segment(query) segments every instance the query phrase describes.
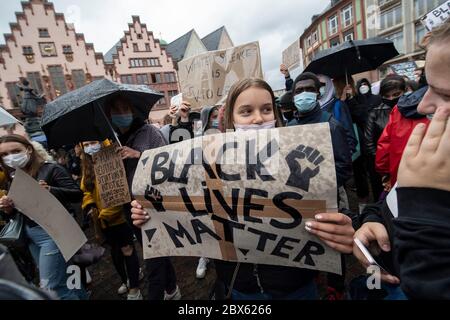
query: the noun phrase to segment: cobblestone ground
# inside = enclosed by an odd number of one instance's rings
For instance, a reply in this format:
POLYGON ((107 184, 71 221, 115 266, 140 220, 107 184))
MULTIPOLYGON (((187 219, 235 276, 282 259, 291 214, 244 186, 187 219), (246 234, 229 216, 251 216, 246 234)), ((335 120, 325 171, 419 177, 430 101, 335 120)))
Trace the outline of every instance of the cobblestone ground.
MULTIPOLYGON (((177 257, 172 259, 183 298, 189 300, 208 300, 215 280, 215 272, 213 268, 209 268, 205 279, 196 279, 195 274, 198 258, 186 257, 177 257)), ((88 289, 91 293, 91 300, 109 300, 126 299, 126 296, 118 296, 117 291, 121 284, 120 280, 114 269, 108 249, 102 260, 98 263, 90 267, 89 270, 93 280, 88 289)), ((363 273, 363 269, 351 255, 346 259, 347 266, 346 283, 356 276, 363 273)), ((318 280, 321 295, 325 295, 326 280, 326 276, 322 273, 318 280)), ((353 191, 348 194, 352 210, 357 210, 357 200, 353 191)), ((146 299, 147 293, 147 285, 145 279, 141 283, 141 291, 146 299)), ((140 245, 136 242, 136 246, 142 264, 142 251, 140 245)))

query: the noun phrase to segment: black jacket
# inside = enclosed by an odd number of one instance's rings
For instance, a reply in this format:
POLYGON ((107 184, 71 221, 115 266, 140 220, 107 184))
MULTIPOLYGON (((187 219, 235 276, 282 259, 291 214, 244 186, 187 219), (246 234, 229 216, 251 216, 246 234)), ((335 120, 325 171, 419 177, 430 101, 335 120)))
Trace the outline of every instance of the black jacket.
MULTIPOLYGON (((121 135, 119 138, 122 144, 123 145, 142 153, 147 150, 164 146, 166 142, 161 132, 155 126, 146 124, 142 121, 136 118, 130 129, 127 133, 121 135)), ((132 183, 139 159, 125 159, 124 164, 127 177, 127 182, 131 191, 132 183)))
POLYGON ((353 175, 352 166, 352 161, 347 139, 347 134, 342 125, 333 118, 330 114, 325 111, 321 110, 319 104, 313 110, 306 115, 295 119, 289 122, 288 126, 328 122, 330 126, 332 144, 334 156, 336 170, 337 186, 340 187, 353 175))
POLYGON ((450 299, 450 192, 440 190, 424 188, 397 188, 399 216, 395 221, 395 250, 396 259, 400 267, 401 287, 409 299, 450 299))
POLYGON ((375 157, 377 149, 377 144, 380 137, 389 120, 389 118, 392 108, 383 103, 377 107, 373 108, 369 113, 367 124, 365 130, 365 150, 369 156, 375 157))

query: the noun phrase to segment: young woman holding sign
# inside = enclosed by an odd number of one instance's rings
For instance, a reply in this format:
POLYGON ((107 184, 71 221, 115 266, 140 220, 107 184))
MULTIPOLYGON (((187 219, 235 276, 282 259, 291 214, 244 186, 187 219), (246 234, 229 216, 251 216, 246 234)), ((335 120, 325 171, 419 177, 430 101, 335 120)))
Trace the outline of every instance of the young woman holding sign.
MULTIPOLYGON (((71 203, 81 201, 82 193, 72 178, 62 166, 56 164, 45 162, 28 140, 20 135, 8 135, 0 138, 0 165, 5 171, 8 182, 11 182, 16 169, 20 169, 39 181, 40 185, 51 193, 67 208, 71 203)), ((43 228, 24 215, 24 234, 32 256, 39 268, 40 287, 44 289, 54 291, 59 299, 72 300, 83 299, 87 297, 84 289, 78 290, 70 290, 67 285, 68 274, 66 272, 68 265, 64 259, 62 254, 54 241, 43 228)), ((15 207, 13 202, 7 195, 0 198, 0 212, 11 218, 21 214, 15 207)))
POLYGON ((123 206, 119 206, 107 208, 102 207, 97 185, 92 158, 93 155, 102 149, 102 144, 98 141, 83 142, 82 163, 82 170, 81 189, 84 193, 82 205, 82 209, 95 220, 94 221, 98 220, 102 232, 106 241, 111 246, 111 255, 114 266, 122 281, 122 285, 118 290, 118 294, 124 294, 128 292, 127 300, 142 300, 142 296, 139 288, 139 260, 134 246, 133 235, 133 231, 126 221, 123 206))
MULTIPOLYGON (((216 260, 215 264, 218 277, 217 281, 216 300, 226 296, 234 300, 261 299, 318 299, 317 287, 314 281, 317 271, 299 268, 243 263, 236 263, 216 260)), ((268 84, 262 80, 256 79, 244 79, 234 85, 228 96, 224 117, 224 128, 239 131, 267 129, 283 126, 280 116, 275 110, 275 98, 272 90, 268 84)), ((352 253, 352 247, 354 230, 350 218, 340 213, 324 213, 316 215, 316 220, 307 223, 306 230, 311 233, 316 235, 330 247, 342 253, 352 253)), ((149 220, 150 216, 144 211, 142 206, 137 201, 133 201, 132 218, 136 226, 140 226, 149 220)))

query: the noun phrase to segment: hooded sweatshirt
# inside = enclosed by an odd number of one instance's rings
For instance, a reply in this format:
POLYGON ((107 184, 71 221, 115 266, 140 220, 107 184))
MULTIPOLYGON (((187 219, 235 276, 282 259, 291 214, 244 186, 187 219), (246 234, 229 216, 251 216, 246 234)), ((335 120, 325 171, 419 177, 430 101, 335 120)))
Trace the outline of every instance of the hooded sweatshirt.
POLYGON ((403 151, 415 126, 420 123, 429 124, 429 121, 427 117, 418 113, 417 108, 427 90, 427 86, 420 89, 408 96, 402 96, 397 105, 392 111, 387 124, 377 143, 376 159, 375 162, 376 171, 382 174, 390 174, 391 185, 395 184, 397 180, 397 174, 403 151))
POLYGON ((217 107, 213 106, 205 106, 201 111, 201 113, 200 118, 202 122, 202 133, 204 134, 206 130, 211 129, 210 127, 209 129, 209 124, 211 115, 216 109, 217 111, 217 107))

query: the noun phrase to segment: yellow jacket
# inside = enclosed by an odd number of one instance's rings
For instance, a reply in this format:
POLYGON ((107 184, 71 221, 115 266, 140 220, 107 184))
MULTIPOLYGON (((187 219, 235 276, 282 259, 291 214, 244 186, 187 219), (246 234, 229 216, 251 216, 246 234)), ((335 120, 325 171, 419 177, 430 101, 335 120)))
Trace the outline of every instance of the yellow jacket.
POLYGON ((84 182, 84 176, 81 181, 81 185, 80 187, 84 194, 82 204, 82 209, 84 209, 90 205, 94 203, 99 212, 99 218, 101 222, 101 226, 104 230, 107 227, 118 225, 126 222, 124 215, 122 206, 117 206, 109 208, 102 208, 101 201, 96 184, 95 189, 91 192, 86 189, 84 182))

